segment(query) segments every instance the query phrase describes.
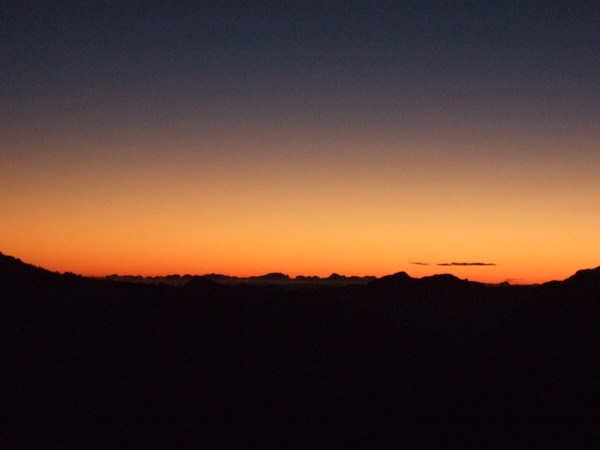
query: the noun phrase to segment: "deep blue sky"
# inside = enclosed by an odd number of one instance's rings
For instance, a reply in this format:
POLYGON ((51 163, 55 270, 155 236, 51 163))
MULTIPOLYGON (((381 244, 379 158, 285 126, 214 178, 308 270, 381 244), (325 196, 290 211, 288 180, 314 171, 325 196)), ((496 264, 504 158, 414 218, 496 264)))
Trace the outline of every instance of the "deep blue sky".
POLYGON ((251 2, 52 2, 4 1, 1 16, 2 120, 45 120, 50 115, 64 116, 76 122, 90 120, 122 121, 123 117, 142 122, 190 120, 191 115, 211 120, 341 122, 389 120, 460 123, 470 121, 480 125, 490 122, 497 125, 514 120, 531 121, 531 126, 586 126, 598 112, 600 60, 600 9, 591 2, 498 1, 382 2, 275 2, 257 6, 251 2))

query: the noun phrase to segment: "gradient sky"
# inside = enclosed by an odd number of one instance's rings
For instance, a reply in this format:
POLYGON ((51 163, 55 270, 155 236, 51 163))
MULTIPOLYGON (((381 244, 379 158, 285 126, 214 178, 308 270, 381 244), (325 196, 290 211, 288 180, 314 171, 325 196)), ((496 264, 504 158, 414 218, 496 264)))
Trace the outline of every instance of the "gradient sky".
POLYGON ((244 276, 276 271, 296 275, 382 275, 404 270, 414 277, 444 272, 478 281, 526 283, 565 278, 580 268, 600 266, 600 6, 590 1, 295 2, 291 4, 169 1, 38 2, 4 1, 0 9, 0 251, 50 269, 93 275, 128 273, 147 275, 214 272, 244 276), (437 265, 451 263, 480 262, 494 265, 437 265))

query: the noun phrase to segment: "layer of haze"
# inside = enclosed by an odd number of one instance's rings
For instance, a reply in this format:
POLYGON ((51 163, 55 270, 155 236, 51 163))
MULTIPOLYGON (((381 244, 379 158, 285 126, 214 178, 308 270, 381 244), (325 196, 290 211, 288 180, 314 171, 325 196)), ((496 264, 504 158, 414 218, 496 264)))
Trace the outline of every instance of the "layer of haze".
POLYGON ((146 2, 125 8, 62 3, 54 7, 25 2, 8 3, 0 30, 0 251, 50 269, 93 275, 124 273, 147 275, 214 272, 244 276, 276 271, 296 275, 382 275, 403 270, 414 276, 448 273, 478 281, 528 283, 565 278, 578 269, 600 265, 600 161, 599 14, 592 2, 410 2, 369 5, 322 2, 303 6, 253 6, 146 2), (484 262, 495 265, 437 266, 449 262, 484 262))

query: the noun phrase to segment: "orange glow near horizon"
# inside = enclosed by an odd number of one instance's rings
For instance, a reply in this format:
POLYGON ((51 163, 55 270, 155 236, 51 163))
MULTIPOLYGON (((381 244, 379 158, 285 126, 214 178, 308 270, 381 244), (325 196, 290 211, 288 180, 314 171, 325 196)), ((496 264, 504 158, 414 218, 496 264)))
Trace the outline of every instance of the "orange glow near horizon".
MULTIPOLYGON (((482 282, 538 283, 568 277, 577 270, 600 265, 600 208, 596 207, 600 192, 597 157, 563 159, 560 139, 513 143, 449 137, 442 141, 431 138, 409 139, 391 135, 374 137, 313 135, 309 140, 292 134, 202 141, 189 137, 171 146, 168 153, 160 152, 169 142, 132 142, 66 160, 52 150, 62 144, 47 142, 45 158, 3 159, 0 171, 2 182, 0 228, 0 251, 51 270, 101 276, 114 273, 149 275, 221 273, 243 277, 277 271, 295 275, 385 275, 404 270, 414 278, 443 272, 482 282), (543 159, 523 153, 524 146, 543 146, 547 156, 543 159), (449 262, 479 262, 495 264, 488 266, 438 266, 449 262), (495 155, 477 156, 493 145, 495 155), (444 145, 444 157, 436 150, 444 145)), ((594 139, 579 144, 593 148, 594 139)))
POLYGON ((598 50, 597 10, 581 4, 541 7, 533 2, 516 2, 510 7, 392 2, 380 6, 331 4, 317 7, 280 2, 266 8, 210 2, 196 9, 186 2, 164 5, 155 2, 87 8, 43 2, 39 8, 16 2, 3 10, 3 67, 0 93, 0 252, 52 270, 98 276, 116 273, 146 275, 219 273, 241 277, 279 271, 291 275, 384 275, 404 271, 415 278, 444 272, 483 282, 536 283, 566 278, 580 269, 600 266, 600 139, 597 65, 589 60, 598 50), (442 265, 455 262, 482 265, 442 265))

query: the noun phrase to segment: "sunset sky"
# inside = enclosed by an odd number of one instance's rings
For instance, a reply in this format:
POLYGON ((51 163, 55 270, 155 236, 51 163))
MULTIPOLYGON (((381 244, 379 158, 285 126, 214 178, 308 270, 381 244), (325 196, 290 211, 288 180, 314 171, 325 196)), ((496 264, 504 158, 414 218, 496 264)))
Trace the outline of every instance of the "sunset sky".
POLYGON ((125 274, 220 273, 242 276, 278 271, 294 275, 385 275, 403 270, 416 277, 444 272, 484 282, 532 283, 565 278, 579 269, 600 266, 600 5, 591 1, 444 1, 347 2, 337 1, 267 2, 183 1, 75 2, 7 1, 0 8, 0 251, 45 268, 91 275, 125 274))

